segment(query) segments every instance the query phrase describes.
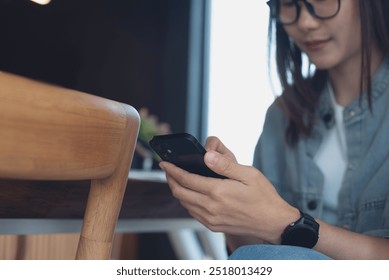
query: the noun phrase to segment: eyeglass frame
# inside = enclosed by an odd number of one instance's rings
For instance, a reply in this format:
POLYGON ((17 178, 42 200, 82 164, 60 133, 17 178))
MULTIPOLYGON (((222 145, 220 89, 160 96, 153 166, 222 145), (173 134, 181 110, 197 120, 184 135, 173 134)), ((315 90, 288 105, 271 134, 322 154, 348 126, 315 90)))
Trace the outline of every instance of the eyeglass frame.
POLYGON ((292 22, 288 23, 283 23, 280 19, 278 11, 279 7, 277 7, 277 2, 278 4, 280 0, 270 0, 266 2, 270 9, 270 14, 272 18, 277 19, 275 20, 283 25, 290 25, 295 23, 299 20, 301 12, 301 4, 300 6, 298 2, 303 2, 303 3, 307 9, 310 15, 317 19, 324 20, 330 19, 334 17, 339 13, 341 6, 341 2, 342 1, 338 0, 338 8, 336 12, 332 15, 327 17, 318 16, 315 11, 313 5, 306 0, 293 0, 293 2, 296 8, 296 16, 294 20, 292 22))

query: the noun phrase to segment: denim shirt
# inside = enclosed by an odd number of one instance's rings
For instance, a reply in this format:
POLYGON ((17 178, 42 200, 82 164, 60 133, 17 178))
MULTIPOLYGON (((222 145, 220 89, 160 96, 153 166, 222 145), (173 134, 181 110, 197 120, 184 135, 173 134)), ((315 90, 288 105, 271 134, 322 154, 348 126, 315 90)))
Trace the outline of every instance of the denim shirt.
MULTIPOLYGON (((373 79, 372 94, 372 112, 369 108, 365 94, 362 100, 358 98, 344 108, 343 118, 347 147, 347 156, 348 164, 338 197, 337 225, 353 231, 369 235, 388 237, 389 233, 389 58, 386 58, 381 64, 373 79)), ((285 143, 285 131, 288 124, 288 118, 274 102, 268 109, 263 131, 255 149, 254 160, 254 166, 264 173, 276 188, 282 197, 292 205, 317 218, 321 218, 323 207, 323 188, 324 178, 322 173, 314 161, 314 157, 320 146, 324 135, 329 127, 333 126, 334 118, 329 117, 333 112, 329 94, 326 89, 322 92, 313 131, 310 137, 301 137, 296 146, 291 147, 285 143)))

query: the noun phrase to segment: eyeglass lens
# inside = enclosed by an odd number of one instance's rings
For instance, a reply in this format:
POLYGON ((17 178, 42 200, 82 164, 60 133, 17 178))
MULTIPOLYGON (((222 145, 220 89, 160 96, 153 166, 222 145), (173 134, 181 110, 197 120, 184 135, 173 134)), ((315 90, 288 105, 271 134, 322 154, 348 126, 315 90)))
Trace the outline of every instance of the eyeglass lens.
POLYGON ((320 19, 327 19, 333 17, 338 13, 340 6, 340 0, 307 0, 303 1, 295 0, 273 0, 268 2, 276 1, 277 2, 271 5, 272 9, 275 9, 275 15, 281 23, 286 24, 291 24, 297 21, 299 17, 302 6, 304 4, 309 13, 313 16, 320 19))

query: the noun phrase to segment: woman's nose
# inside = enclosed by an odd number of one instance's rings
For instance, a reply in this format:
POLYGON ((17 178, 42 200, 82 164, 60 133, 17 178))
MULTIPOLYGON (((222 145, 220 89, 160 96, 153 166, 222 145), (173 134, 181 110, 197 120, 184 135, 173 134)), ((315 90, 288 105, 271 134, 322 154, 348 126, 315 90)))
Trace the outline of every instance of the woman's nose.
POLYGON ((300 14, 298 19, 297 24, 301 29, 307 29, 305 30, 313 29, 317 28, 320 24, 320 19, 317 18, 312 15, 308 10, 305 4, 304 4, 300 2, 300 14))

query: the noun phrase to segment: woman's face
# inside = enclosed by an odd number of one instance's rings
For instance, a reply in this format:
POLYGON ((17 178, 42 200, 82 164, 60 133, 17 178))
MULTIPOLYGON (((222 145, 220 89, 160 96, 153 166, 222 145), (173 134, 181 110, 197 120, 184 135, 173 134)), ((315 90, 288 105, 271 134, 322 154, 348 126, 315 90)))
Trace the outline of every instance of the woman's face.
POLYGON ((312 63, 319 69, 329 69, 340 66, 342 63, 346 63, 351 60, 360 58, 361 50, 360 21, 358 1, 354 0, 340 0, 341 5, 339 12, 336 16, 330 19, 323 20, 313 17, 307 10, 305 6, 302 2, 300 17, 296 23, 289 25, 284 25, 284 29, 295 43, 309 58, 312 63))

